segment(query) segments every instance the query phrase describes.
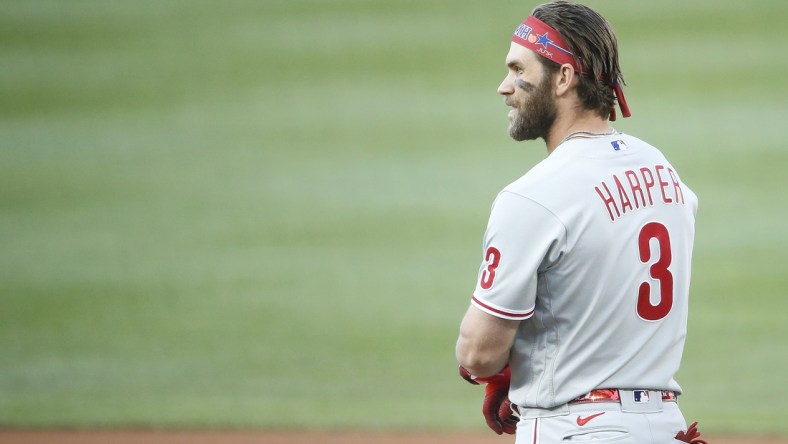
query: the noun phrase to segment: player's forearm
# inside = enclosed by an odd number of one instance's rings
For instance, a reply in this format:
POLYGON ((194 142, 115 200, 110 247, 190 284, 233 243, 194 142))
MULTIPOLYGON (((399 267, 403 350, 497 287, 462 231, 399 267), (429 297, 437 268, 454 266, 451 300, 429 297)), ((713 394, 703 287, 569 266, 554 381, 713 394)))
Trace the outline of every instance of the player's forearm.
POLYGON ((476 376, 483 377, 492 375, 500 371, 508 362, 517 327, 519 322, 506 320, 492 316, 471 305, 467 311, 460 326, 460 332, 456 347, 456 358, 460 364, 476 376))
POLYGON ((503 352, 495 350, 485 347, 469 338, 465 337, 461 334, 457 341, 456 350, 456 357, 460 365, 476 376, 486 377, 497 373, 508 364, 509 353, 508 349, 503 352))

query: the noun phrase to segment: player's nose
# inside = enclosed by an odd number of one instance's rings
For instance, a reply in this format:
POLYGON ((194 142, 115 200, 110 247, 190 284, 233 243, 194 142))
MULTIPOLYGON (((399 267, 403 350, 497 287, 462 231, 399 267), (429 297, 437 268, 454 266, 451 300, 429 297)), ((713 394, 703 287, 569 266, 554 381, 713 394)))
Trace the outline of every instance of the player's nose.
POLYGON ((507 75, 503 80, 499 86, 497 90, 498 94, 504 95, 505 96, 513 94, 515 90, 515 86, 513 81, 510 76, 507 75))

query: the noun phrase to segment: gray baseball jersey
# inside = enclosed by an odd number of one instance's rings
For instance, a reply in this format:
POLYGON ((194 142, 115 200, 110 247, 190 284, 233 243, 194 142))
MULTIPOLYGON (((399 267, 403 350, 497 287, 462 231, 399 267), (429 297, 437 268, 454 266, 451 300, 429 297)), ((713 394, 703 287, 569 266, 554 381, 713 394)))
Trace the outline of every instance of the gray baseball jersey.
POLYGON ((511 353, 512 382, 510 396, 513 403, 527 407, 549 408, 558 406, 598 388, 681 390, 674 378, 680 364, 686 333, 691 260, 697 199, 659 150, 632 136, 619 133, 607 136, 575 138, 562 143, 547 157, 496 197, 484 238, 482 262, 472 303, 485 312, 504 319, 522 320, 511 353))

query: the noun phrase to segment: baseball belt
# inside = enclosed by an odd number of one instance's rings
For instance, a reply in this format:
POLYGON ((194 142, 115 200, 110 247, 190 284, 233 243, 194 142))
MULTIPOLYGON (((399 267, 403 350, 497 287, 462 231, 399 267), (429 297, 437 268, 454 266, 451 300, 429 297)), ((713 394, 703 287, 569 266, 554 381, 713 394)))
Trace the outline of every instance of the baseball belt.
MULTIPOLYGON (((606 402, 621 402, 621 395, 619 389, 596 389, 567 403, 570 404, 597 403, 606 402)), ((661 394, 662 401, 667 401, 676 402, 678 397, 678 393, 671 391, 662 391, 636 390, 627 390, 633 393, 636 402, 643 400, 647 400, 651 393, 656 393, 661 394)))

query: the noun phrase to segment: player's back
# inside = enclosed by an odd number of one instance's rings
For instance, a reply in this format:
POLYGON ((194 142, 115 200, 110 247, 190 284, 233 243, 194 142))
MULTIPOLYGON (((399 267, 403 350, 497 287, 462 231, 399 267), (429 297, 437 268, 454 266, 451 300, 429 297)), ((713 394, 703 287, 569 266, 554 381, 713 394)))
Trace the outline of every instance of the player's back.
MULTIPOLYGON (((681 391, 673 377, 680 363, 686 328, 691 259, 697 198, 681 180, 673 167, 657 149, 631 136, 618 134, 608 137, 569 140, 522 178, 505 189, 515 199, 525 199, 544 208, 560 228, 555 239, 544 240, 544 258, 539 266, 533 318, 523 322, 516 338, 511 364, 513 369, 512 402, 537 407, 550 407, 565 403, 596 388, 635 388, 681 391)), ((522 248, 540 248, 537 241, 522 248)))

